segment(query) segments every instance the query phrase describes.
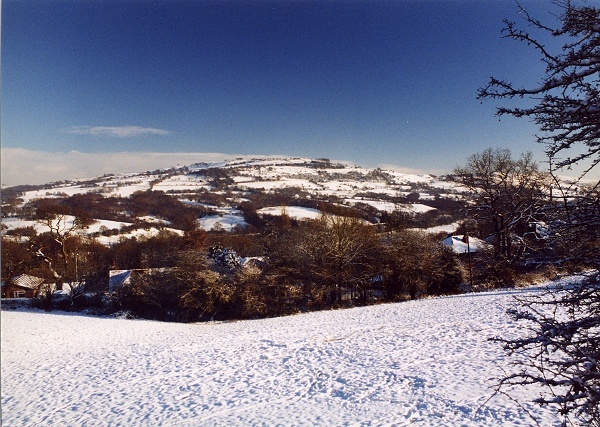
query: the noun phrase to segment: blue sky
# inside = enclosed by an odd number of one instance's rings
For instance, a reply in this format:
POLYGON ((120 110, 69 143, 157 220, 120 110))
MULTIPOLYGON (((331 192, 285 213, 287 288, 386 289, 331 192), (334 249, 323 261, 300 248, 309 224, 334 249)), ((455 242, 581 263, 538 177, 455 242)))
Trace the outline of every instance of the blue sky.
MULTIPOLYGON (((58 180, 83 173, 90 175, 112 172, 145 168, 143 161, 151 153, 155 160, 165 153, 164 161, 174 162, 173 152, 183 154, 177 163, 192 163, 202 157, 189 153, 210 153, 322 157, 351 161, 366 167, 389 165, 438 173, 450 171, 472 154, 488 147, 509 147, 515 154, 531 150, 543 161, 543 148, 534 142, 535 126, 523 119, 495 118, 496 102, 476 100, 476 92, 492 75, 523 83, 538 81, 544 69, 538 57, 523 45, 499 38, 504 19, 521 20, 513 0, 267 1, 3 0, 2 5, 2 184, 35 183, 50 174, 58 180), (77 156, 96 159, 83 172, 77 156), (44 167, 44 158, 53 160, 55 167, 44 167)), ((525 0, 520 2, 542 20, 552 20, 550 2, 525 0)))

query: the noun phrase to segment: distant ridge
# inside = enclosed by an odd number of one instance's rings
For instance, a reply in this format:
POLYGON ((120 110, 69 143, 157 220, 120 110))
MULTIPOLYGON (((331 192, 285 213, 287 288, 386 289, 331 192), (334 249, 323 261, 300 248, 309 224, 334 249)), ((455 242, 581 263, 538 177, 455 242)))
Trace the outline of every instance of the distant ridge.
MULTIPOLYGON (((325 205, 330 212, 357 215, 374 225, 393 212, 403 212, 407 215, 428 215, 432 218, 439 217, 446 223, 455 223, 454 214, 447 209, 463 199, 465 189, 443 176, 409 174, 378 168, 366 168, 346 162, 320 158, 253 156, 247 158, 235 157, 218 161, 200 162, 136 173, 107 174, 94 178, 82 180, 67 180, 34 186, 20 186, 4 189, 2 195, 7 208, 4 213, 10 216, 10 210, 17 211, 28 204, 44 199, 59 202, 80 195, 92 196, 98 205, 98 199, 129 199, 136 195, 147 193, 165 193, 182 209, 191 209, 203 229, 230 231, 237 227, 246 227, 248 211, 240 209, 244 201, 253 204, 258 215, 281 215, 285 210, 297 219, 314 218, 325 205)), ((90 229, 94 233, 104 233, 103 242, 107 244, 118 238, 124 230, 137 233, 145 227, 149 230, 158 230, 165 227, 175 230, 182 230, 173 213, 153 216, 148 214, 136 217, 125 208, 118 208, 115 214, 109 212, 115 209, 108 207, 95 213, 96 225, 90 229)), ((23 222, 3 220, 9 229, 36 225, 23 222)), ((433 221, 432 226, 444 225, 439 221, 433 221)), ((77 199, 68 204, 80 203, 77 199)))

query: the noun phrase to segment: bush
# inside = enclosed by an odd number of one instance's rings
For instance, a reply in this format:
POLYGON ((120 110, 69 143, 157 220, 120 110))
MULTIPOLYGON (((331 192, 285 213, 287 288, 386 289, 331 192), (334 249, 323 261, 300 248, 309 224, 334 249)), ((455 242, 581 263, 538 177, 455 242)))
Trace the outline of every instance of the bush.
POLYGON ((503 256, 495 254, 492 250, 482 250, 477 254, 473 269, 474 280, 477 288, 484 289, 493 289, 510 287, 514 287, 519 277, 519 268, 503 256))
POLYGON ((383 282, 386 295, 389 300, 396 300, 408 297, 412 299, 425 294, 441 294, 458 292, 459 287, 463 280, 463 270, 456 255, 431 236, 425 233, 413 231, 403 231, 389 234, 384 238, 381 258, 384 274, 383 282))

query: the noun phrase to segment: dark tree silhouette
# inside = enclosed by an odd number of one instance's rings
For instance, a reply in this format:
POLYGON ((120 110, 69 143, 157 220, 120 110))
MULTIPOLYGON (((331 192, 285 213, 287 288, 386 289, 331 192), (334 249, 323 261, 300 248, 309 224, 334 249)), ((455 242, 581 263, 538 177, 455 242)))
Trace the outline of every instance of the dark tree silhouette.
POLYGON ((479 93, 479 97, 495 99, 529 98, 534 101, 531 107, 500 107, 497 114, 531 118, 539 127, 538 141, 545 144, 555 182, 562 195, 562 201, 549 205, 549 219, 552 241, 560 256, 556 262, 560 264, 574 263, 589 268, 591 272, 586 279, 567 288, 552 288, 546 293, 521 300, 521 307, 511 312, 514 317, 528 323, 528 333, 514 339, 500 338, 507 349, 526 355, 520 371, 501 380, 500 392, 511 393, 505 386, 540 385, 543 391, 537 403, 556 405, 565 425, 579 423, 600 426, 600 279, 600 223, 599 182, 582 185, 581 177, 590 175, 600 162, 600 9, 586 4, 576 5, 569 0, 552 2, 560 11, 558 27, 553 28, 530 16, 524 8, 519 9, 527 24, 536 34, 522 30, 513 22, 505 21, 504 37, 525 43, 535 49, 547 67, 540 84, 525 87, 494 78, 479 93), (566 185, 556 175, 556 171, 582 165, 584 170, 574 184, 566 185), (558 52, 553 52, 540 41, 539 33, 548 33, 563 43, 558 52))

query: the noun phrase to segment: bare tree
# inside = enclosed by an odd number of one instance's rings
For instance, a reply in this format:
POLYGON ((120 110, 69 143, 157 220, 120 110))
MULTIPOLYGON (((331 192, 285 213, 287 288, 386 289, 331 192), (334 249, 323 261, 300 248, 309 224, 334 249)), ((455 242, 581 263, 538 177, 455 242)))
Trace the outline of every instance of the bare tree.
MULTIPOLYGON (((525 355, 524 361, 519 364, 521 368, 517 373, 508 375, 500 380, 501 391, 516 386, 534 385, 542 386, 540 396, 534 401, 541 405, 554 405, 563 417, 563 425, 572 425, 578 423, 600 427, 600 372, 598 368, 600 349, 600 296, 597 286, 570 285, 556 288, 547 292, 541 297, 520 298, 521 308, 512 309, 508 312, 517 320, 526 323, 525 329, 528 333, 515 339, 499 339, 510 353, 525 355)), ((589 280, 594 278, 584 278, 584 282, 589 280)))
POLYGON ((373 228, 364 224, 360 219, 349 217, 329 215, 324 214, 319 220, 322 232, 320 238, 321 246, 317 248, 320 252, 323 264, 318 271, 323 272, 325 281, 332 284, 332 301, 341 301, 341 288, 350 288, 353 299, 359 297, 375 274, 375 262, 378 249, 378 243, 373 228))
POLYGON ((378 253, 378 241, 374 228, 364 224, 361 219, 324 214, 319 219, 305 222, 300 226, 273 232, 266 240, 265 254, 268 262, 268 274, 283 277, 290 283, 301 284, 309 300, 322 304, 335 303, 340 301, 343 289, 350 293, 350 298, 357 298, 365 294, 361 292, 368 286, 376 271, 376 260, 378 253))
POLYGON ((599 180, 582 184, 581 179, 592 175, 592 171, 597 171, 600 160, 600 8, 590 6, 577 6, 569 0, 555 0, 555 4, 559 11, 560 26, 551 27, 530 16, 526 9, 519 7, 520 14, 535 34, 520 29, 515 22, 506 20, 503 37, 526 43, 533 47, 546 65, 545 73, 539 84, 520 86, 492 77, 487 85, 479 91, 478 98, 497 99, 530 98, 535 104, 529 108, 511 107, 498 107, 497 114, 529 118, 538 124, 541 132, 537 137, 538 142, 545 144, 554 183, 554 191, 559 198, 559 210, 555 210, 555 236, 561 236, 561 245, 568 253, 568 259, 581 258, 592 259, 597 265, 600 261, 598 251, 590 252, 588 248, 596 246, 600 238, 600 225, 599 180), (557 173, 576 166, 583 166, 579 179, 568 181, 559 178, 557 173), (543 33, 563 42, 559 52, 552 52, 540 40, 543 33), (587 248, 585 253, 579 250, 587 248))
POLYGON ((504 36, 533 47, 547 66, 541 84, 523 87, 494 78, 479 93, 480 98, 507 99, 528 97, 534 101, 533 106, 525 108, 500 107, 497 114, 530 118, 539 125, 541 133, 536 139, 545 145, 555 183, 563 199, 553 205, 551 228, 554 245, 562 249, 558 262, 571 263, 590 268, 592 273, 584 280, 566 289, 550 289, 547 293, 522 300, 520 309, 512 311, 513 316, 527 322, 529 334, 513 339, 500 339, 508 350, 522 352, 526 357, 520 372, 501 379, 501 392, 508 385, 541 385, 546 392, 536 401, 540 404, 556 405, 565 425, 579 423, 600 426, 600 277, 600 222, 599 181, 582 187, 581 178, 590 175, 600 162, 600 8, 585 5, 578 6, 569 0, 553 2, 560 9, 559 26, 552 28, 533 18, 521 6, 520 11, 527 24, 536 34, 519 29, 514 22, 506 21, 504 36), (583 166, 583 171, 577 180, 567 185, 556 176, 557 172, 578 165, 583 166), (541 40, 539 33, 547 33, 563 42, 559 52, 551 52, 541 40))
POLYGON ((542 220, 543 206, 547 203, 549 183, 546 175, 540 170, 531 153, 522 154, 518 159, 514 159, 509 149, 489 149, 469 157, 465 166, 456 168, 455 172, 463 184, 469 188, 475 197, 477 219, 488 224, 495 238, 494 243, 498 255, 504 257, 512 264, 522 256, 526 246, 526 235, 530 224, 542 220))
POLYGON ((1 266, 1 275, 3 280, 7 280, 19 274, 26 273, 34 263, 34 259, 26 244, 24 244, 16 239, 8 238, 2 234, 0 248, 1 252, 0 256, 1 266))
POLYGON ((73 265, 77 258, 72 250, 78 246, 72 242, 79 239, 77 232, 87 227, 92 220, 82 211, 68 213, 68 209, 62 205, 45 203, 38 208, 36 214, 37 222, 45 226, 48 231, 39 235, 32 236, 29 240, 29 249, 35 259, 42 263, 53 279, 53 283, 46 284, 37 295, 41 298, 43 307, 48 310, 52 308, 53 293, 57 290, 62 290, 64 282, 68 277, 70 271, 74 270, 73 265))
POLYGON ((213 319, 221 311, 228 309, 235 294, 235 288, 231 282, 225 279, 218 273, 210 269, 210 261, 203 255, 194 250, 180 253, 177 266, 173 271, 173 276, 179 287, 179 304, 187 310, 192 312, 195 319, 208 318, 213 319))
POLYGON ((562 12, 560 19, 562 26, 555 28, 546 25, 530 16, 525 8, 520 7, 519 12, 525 19, 529 27, 540 33, 546 33, 564 42, 559 52, 551 52, 541 40, 541 35, 535 35, 521 29, 513 22, 506 20, 503 37, 526 43, 537 51, 547 68, 541 82, 530 87, 518 86, 501 79, 491 78, 488 85, 479 90, 479 98, 519 98, 528 97, 538 102, 534 106, 526 108, 514 107, 501 107, 497 110, 499 115, 507 115, 532 118, 542 132, 538 137, 538 141, 547 145, 547 152, 554 170, 572 166, 584 160, 590 160, 586 173, 600 163, 600 94, 598 84, 600 69, 600 8, 585 6, 576 6, 569 0, 558 0, 553 2, 562 12))
POLYGON ((53 276, 55 281, 56 289, 61 290, 64 281, 65 275, 71 267, 71 257, 67 248, 67 241, 74 236, 77 231, 85 228, 89 225, 90 219, 82 212, 78 215, 68 215, 63 207, 56 205, 44 205, 37 209, 37 221, 48 228, 48 232, 53 242, 58 246, 57 256, 53 257, 39 241, 33 240, 31 243, 31 249, 35 256, 44 262, 53 276))

